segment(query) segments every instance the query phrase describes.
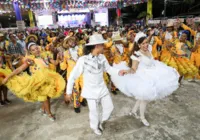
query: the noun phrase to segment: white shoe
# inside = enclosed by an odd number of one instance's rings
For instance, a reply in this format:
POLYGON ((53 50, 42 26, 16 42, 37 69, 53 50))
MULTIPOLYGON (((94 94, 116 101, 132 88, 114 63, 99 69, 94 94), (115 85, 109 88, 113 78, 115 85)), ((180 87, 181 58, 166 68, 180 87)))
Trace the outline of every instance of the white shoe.
POLYGON ((145 119, 141 119, 141 122, 146 126, 150 126, 149 122, 144 118, 145 119))
POLYGON ((101 123, 99 124, 99 128, 102 132, 104 130, 103 125, 103 123, 101 123))
POLYGON ((94 132, 96 135, 101 136, 102 134, 102 133, 99 129, 95 129, 97 130, 94 130, 94 132))

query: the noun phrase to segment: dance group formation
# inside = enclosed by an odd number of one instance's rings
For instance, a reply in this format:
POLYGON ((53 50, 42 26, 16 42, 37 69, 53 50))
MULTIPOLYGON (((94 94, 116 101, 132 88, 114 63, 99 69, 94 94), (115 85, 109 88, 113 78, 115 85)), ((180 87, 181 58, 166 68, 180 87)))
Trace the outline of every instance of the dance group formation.
POLYGON ((55 121, 55 115, 51 113, 50 99, 57 98, 64 94, 63 99, 67 105, 72 101, 75 113, 80 113, 81 106, 88 106, 89 110, 90 128, 98 135, 102 135, 104 123, 108 120, 114 108, 111 97, 110 92, 117 96, 118 90, 130 98, 136 98, 136 103, 129 114, 138 119, 146 126, 150 125, 145 116, 146 105, 151 101, 161 99, 171 94, 178 89, 181 84, 182 80, 194 81, 200 78, 199 72, 200 66, 200 24, 193 28, 178 21, 175 28, 174 23, 169 23, 165 26, 159 25, 152 27, 139 27, 135 25, 129 26, 104 26, 102 27, 98 26, 86 28, 66 29, 61 27, 57 29, 28 30, 22 31, 9 31, 0 33, 0 84, 0 99, 1 107, 11 103, 7 97, 8 90, 18 97, 23 99, 26 102, 42 102, 39 112, 44 115, 52 121, 55 121))

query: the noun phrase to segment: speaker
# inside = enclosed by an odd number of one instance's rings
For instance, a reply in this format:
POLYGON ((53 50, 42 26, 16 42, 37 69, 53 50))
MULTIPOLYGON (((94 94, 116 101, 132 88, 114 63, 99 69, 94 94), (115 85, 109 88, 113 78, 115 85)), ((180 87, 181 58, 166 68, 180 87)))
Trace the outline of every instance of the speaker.
POLYGON ((56 22, 58 22, 58 13, 56 11, 54 14, 56 22))
POLYGON ((91 13, 91 20, 93 20, 94 14, 93 10, 91 13))

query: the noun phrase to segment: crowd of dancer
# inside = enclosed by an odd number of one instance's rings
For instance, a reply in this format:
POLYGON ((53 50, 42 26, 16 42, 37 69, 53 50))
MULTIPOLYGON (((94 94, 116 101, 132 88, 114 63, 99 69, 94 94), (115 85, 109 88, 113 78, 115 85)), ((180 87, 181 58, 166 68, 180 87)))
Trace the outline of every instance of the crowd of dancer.
POLYGON ((54 29, 47 29, 18 32, 9 31, 0 33, 0 77, 1 81, 0 92, 0 105, 2 106, 12 103, 7 97, 8 89, 18 97, 28 102, 43 102, 39 111, 42 115, 46 115, 50 120, 55 121, 55 115, 52 114, 50 99, 59 97, 64 93, 64 100, 66 104, 73 102, 74 110, 77 114, 81 112, 81 106, 88 106, 89 110, 90 126, 97 135, 101 135, 103 130, 103 123, 109 119, 113 109, 113 105, 109 90, 116 96, 118 90, 130 97, 135 97, 137 101, 130 114, 141 120, 146 127, 150 125, 145 116, 146 104, 151 101, 163 98, 173 93, 179 86, 182 80, 194 81, 200 79, 200 24, 193 28, 189 25, 179 22, 173 23, 168 23, 166 26, 158 25, 150 27, 139 27, 135 25, 122 27, 123 26, 105 26, 101 27, 99 26, 87 28, 66 29, 62 28, 54 29), (99 104, 103 107, 100 113, 99 104), (140 115, 137 114, 139 109, 140 115))

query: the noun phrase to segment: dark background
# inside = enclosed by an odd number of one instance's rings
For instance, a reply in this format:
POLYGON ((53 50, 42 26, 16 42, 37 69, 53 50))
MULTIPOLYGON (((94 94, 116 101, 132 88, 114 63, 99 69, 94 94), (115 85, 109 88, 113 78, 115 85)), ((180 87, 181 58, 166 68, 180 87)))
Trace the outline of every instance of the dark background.
MULTIPOLYGON (((167 0, 166 12, 166 16, 170 18, 170 17, 179 16, 199 16, 200 14, 200 0, 167 0)), ((142 19, 146 16, 145 13, 147 9, 147 3, 142 3, 144 4, 140 4, 126 7, 122 8, 121 13, 122 11, 122 19, 124 24, 129 23, 133 23, 137 21, 135 20, 142 19), (137 17, 143 13, 142 15, 144 15, 141 17, 137 17)), ((6 28, 7 27, 16 27, 16 21, 14 12, 12 13, 0 15, 0 22, 2 26, 2 27, 6 28)), ((164 0, 153 0, 153 17, 156 18, 161 18, 165 16, 162 13, 164 9, 164 0)), ((115 23, 116 17, 117 17, 116 10, 117 9, 109 9, 109 23, 111 24, 115 23)), ((22 13, 23 20, 25 21, 27 27, 29 24, 28 12, 26 11, 22 13)))

